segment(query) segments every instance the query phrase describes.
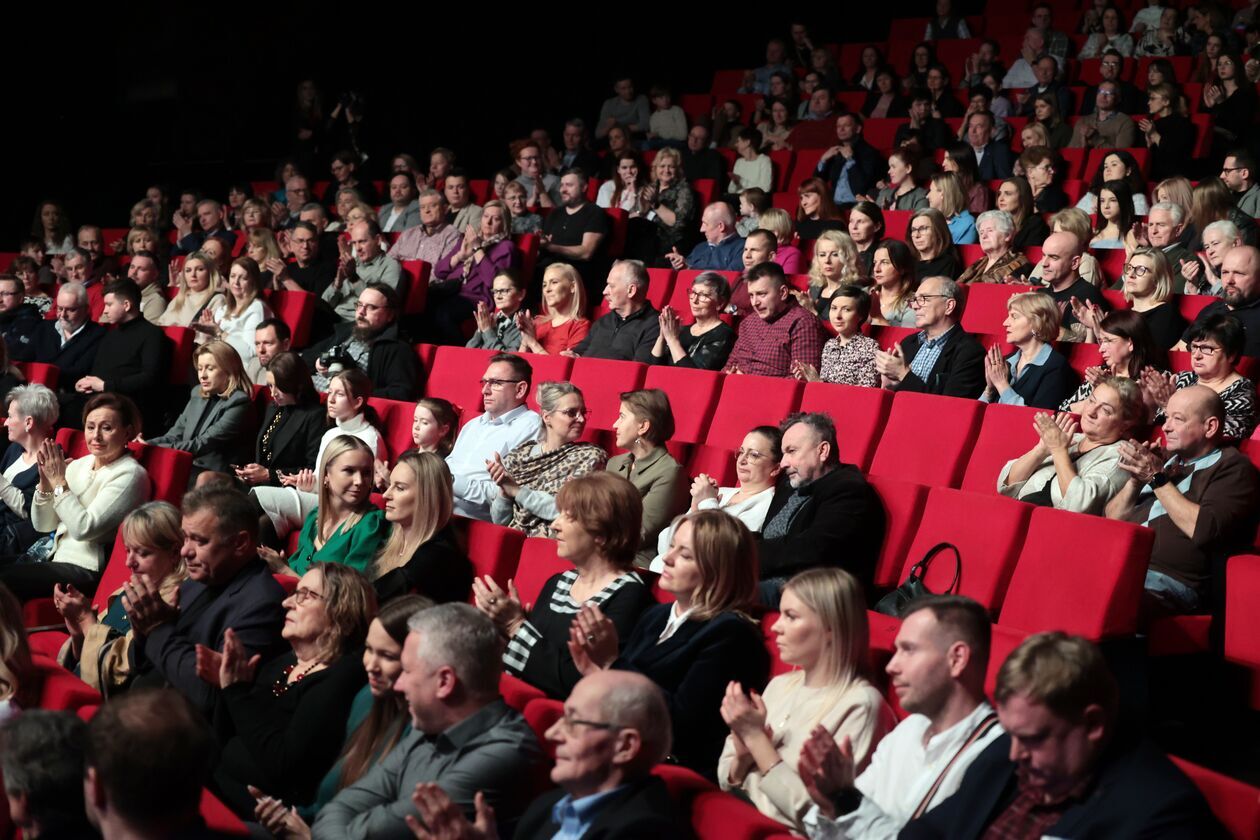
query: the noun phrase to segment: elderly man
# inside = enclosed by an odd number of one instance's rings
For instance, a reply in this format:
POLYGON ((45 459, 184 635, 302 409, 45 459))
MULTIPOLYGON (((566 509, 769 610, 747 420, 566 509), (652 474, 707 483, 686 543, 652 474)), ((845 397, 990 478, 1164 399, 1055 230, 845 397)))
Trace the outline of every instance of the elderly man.
POLYGON ((1011 177, 1014 161, 1010 149, 1005 143, 994 139, 995 116, 986 110, 972 113, 967 122, 966 138, 973 151, 982 181, 1003 179, 1011 177))
POLYGON ((886 161, 862 136, 862 118, 859 114, 846 113, 838 116, 835 123, 837 143, 825 151, 818 162, 816 173, 834 187, 834 202, 841 207, 850 206, 856 202, 859 195, 874 194, 876 185, 885 169, 886 161))
POLYGON ((603 139, 614 126, 619 126, 634 134, 645 134, 648 129, 650 114, 649 104, 646 96, 636 93, 634 82, 629 76, 617 79, 614 85, 615 96, 608 99, 602 104, 595 132, 596 139, 603 139))
POLYGON ((269 363, 278 355, 291 349, 292 331, 285 321, 273 317, 261 321, 255 329, 254 342, 255 354, 246 365, 246 371, 253 384, 265 386, 268 384, 267 376, 269 363))
POLYGON ((1248 458, 1223 442, 1225 406, 1217 393, 1204 385, 1196 385, 1175 391, 1168 401, 1164 425, 1165 449, 1136 441, 1122 442, 1119 466, 1132 476, 1121 491, 1106 507, 1107 517, 1139 523, 1156 532, 1145 583, 1144 614, 1148 618, 1169 614, 1204 612, 1210 607, 1213 578, 1220 584, 1226 557, 1250 546, 1256 525, 1258 477, 1248 458))
POLYGON ((446 462, 453 477, 455 512, 465 517, 490 521, 490 504, 499 493, 498 486, 489 476, 488 465, 496 452, 502 456, 527 440, 537 440, 542 418, 525 404, 530 390, 533 370, 528 361, 515 354, 501 353, 493 356, 480 383, 484 412, 464 425, 446 462))
MULTIPOLYGON (((1197 288, 1184 273, 1185 266, 1192 265, 1197 259, 1194 253, 1181 243, 1185 226, 1187 210, 1172 202, 1158 202, 1149 209, 1145 228, 1147 241, 1150 246, 1163 250, 1173 270, 1174 289, 1183 288, 1189 293, 1197 293, 1197 288)), ((1144 244, 1139 236, 1139 244, 1144 244)))
POLYGON ((307 204, 312 203, 312 194, 308 179, 301 175, 294 175, 284 182, 285 192, 285 202, 274 201, 271 205, 272 214, 279 228, 287 229, 300 219, 300 215, 307 204))
POLYGON ((447 205, 445 197, 435 189, 424 189, 417 199, 419 224, 405 230, 389 250, 388 255, 398 261, 422 260, 433 266, 460 242, 462 232, 447 221, 446 214, 447 205))
MULTIPOLYGON (((628 671, 601 670, 579 680, 565 702, 564 714, 545 734, 556 747, 556 762, 550 777, 558 788, 534 800, 520 820, 514 836, 519 838, 587 836, 610 840, 639 840, 647 837, 671 840, 688 836, 685 818, 677 813, 664 783, 649 771, 668 754, 671 740, 669 712, 659 688, 644 676, 628 671)), ((439 784, 426 783, 419 785, 413 799, 429 832, 434 838, 469 837, 469 831, 491 832, 496 815, 481 796, 476 798, 476 822, 472 826, 439 784)))
POLYGON ((615 263, 609 273, 603 292, 611 311, 594 322, 586 337, 571 350, 562 351, 562 355, 634 361, 650 363, 652 349, 659 334, 659 313, 646 298, 649 285, 649 276, 642 262, 631 260, 622 260, 615 263))
POLYGON ((379 226, 374 219, 350 225, 349 234, 353 258, 348 253, 342 256, 332 282, 324 291, 321 297, 343 321, 353 321, 356 316, 359 294, 371 284, 381 284, 401 293, 402 272, 398 260, 383 251, 379 226))
POLYGON ((214 736, 204 719, 179 693, 166 689, 114 697, 93 716, 88 726, 86 757, 80 768, 80 787, 85 798, 88 818, 106 840, 159 840, 176 837, 196 838, 209 836, 199 814, 203 791, 210 778, 216 751, 214 736))
POLYGON ((1237 206, 1241 213, 1250 218, 1260 217, 1260 172, 1257 168, 1254 155, 1249 150, 1239 149, 1230 152, 1224 159, 1220 176, 1228 188, 1235 194, 1237 206))
POLYGON ((454 168, 448 173, 443 181, 443 193, 447 202, 448 219, 455 230, 462 236, 470 226, 476 231, 480 225, 483 208, 473 201, 469 180, 465 171, 460 168, 454 168))
POLYGON ((537 739, 520 713, 507 706, 499 693, 501 639, 491 620, 467 604, 448 603, 418 611, 411 616, 401 658, 402 670, 394 689, 404 697, 413 729, 359 780, 341 791, 320 812, 311 830, 314 840, 389 840, 415 837, 407 821, 416 822, 412 796, 419 784, 433 783, 468 816, 492 806, 500 820, 512 823, 520 814, 529 785, 521 783, 539 770, 543 758, 537 739))
POLYGON ((1043 258, 1040 264, 1043 280, 1048 286, 1047 291, 1063 311, 1061 323, 1060 341, 1084 341, 1084 327, 1073 314, 1072 301, 1098 307, 1104 311, 1109 309, 1110 305, 1095 286, 1080 276, 1079 271, 1084 245, 1071 232, 1054 232, 1043 242, 1043 258))
POLYGON ((753 315, 743 319, 725 369, 727 373, 782 377, 790 377, 799 362, 817 368, 820 362, 824 338, 821 324, 813 312, 800 305, 790 288, 781 266, 773 262, 762 262, 748 272, 745 283, 753 315))
MULTIPOLYGON (((102 276, 97 273, 97 265, 89 251, 81 247, 76 247, 65 255, 63 267, 64 273, 64 282, 80 283, 88 294, 88 310, 91 318, 96 321, 101 315, 103 307, 103 289, 102 276)), ((203 247, 217 241, 209 238, 203 247)), ((208 247, 205 254, 213 258, 208 247)))
POLYGON ((604 242, 609 232, 608 216, 602 208, 587 200, 588 174, 576 169, 564 170, 559 183, 559 206, 546 216, 539 242, 538 276, 541 277, 545 267, 553 263, 562 262, 572 265, 586 282, 589 301, 598 296, 597 277, 603 276, 602 266, 608 265, 602 258, 604 242))
POLYGON ((401 337, 398 322, 402 304, 398 293, 386 284, 370 283, 360 291, 355 304, 353 321, 339 323, 331 336, 307 349, 302 355, 314 372, 314 380, 317 390, 326 393, 330 378, 329 355, 335 356, 337 362, 354 364, 366 372, 373 383, 375 396, 386 399, 409 400, 416 396, 420 379, 417 359, 412 345, 401 337))
POLYGON ((105 255, 102 229, 96 225, 83 225, 78 230, 76 236, 76 246, 89 254, 91 265, 91 277, 97 278, 103 283, 115 279, 119 273, 119 266, 116 257, 105 255))
POLYGON ((675 270, 689 269, 700 270, 738 271, 742 266, 743 238, 736 232, 736 220, 729 204, 718 201, 707 206, 702 213, 700 230, 704 238, 685 258, 674 247, 666 257, 675 270))
POLYGON ((693 185, 699 180, 712 180, 721 183, 725 176, 726 164, 720 153, 710 147, 711 136, 708 128, 702 124, 696 124, 689 129, 685 148, 681 154, 684 173, 688 182, 693 185))
MULTIPOLYGON (((1222 286, 1221 299, 1215 300, 1202 310, 1196 318, 1194 325, 1202 324, 1215 315, 1228 314, 1234 317, 1244 328, 1245 341, 1243 354, 1247 356, 1260 356, 1260 250, 1251 246, 1239 246, 1227 251, 1220 269, 1220 279, 1222 286)), ((1188 350, 1184 336, 1174 349, 1188 350)), ((3 288, 0 284, 0 295, 3 288)))
POLYGON ((923 280, 911 301, 915 314, 915 325, 919 332, 904 339, 889 352, 876 351, 876 367, 881 376, 883 387, 897 391, 911 391, 976 399, 985 389, 984 364, 984 349, 978 340, 959 326, 962 300, 959 286, 947 277, 928 277, 923 280))
POLYGON ((1117 686, 1098 648, 1086 640, 1054 631, 1030 636, 1002 663, 993 697, 1004 734, 973 761, 957 793, 906 826, 900 838, 1061 837, 1222 837, 1222 832, 1195 786, 1152 743, 1119 726, 1117 686))
POLYGON ((782 424, 782 471, 766 515, 759 546, 760 598, 771 609, 777 609, 782 586, 794 573, 819 566, 842 566, 869 587, 882 541, 885 514, 881 502, 857 467, 840 463, 834 421, 823 413, 800 413, 787 417, 782 424))
POLYGON ((1034 66, 1040 56, 1044 54, 1045 48, 1044 36, 1041 30, 1035 27, 1030 27, 1026 32, 1021 46, 1020 57, 1011 66, 1002 81, 1002 88, 1007 89, 1026 89, 1034 87, 1038 82, 1038 78, 1034 70, 1034 66))
POLYGON ((0 757, 9 819, 25 838, 86 838, 93 835, 84 810, 83 764, 87 725, 71 712, 33 709, 9 718, 0 729, 0 757))
POLYGON ((902 708, 909 714, 878 746, 865 770, 858 776, 852 754, 836 744, 830 732, 819 726, 803 746, 798 772, 815 805, 805 817, 810 837, 821 840, 894 838, 906 822, 947 800, 958 788, 972 762, 1002 733, 994 708, 986 701, 984 688, 990 652, 991 626, 987 609, 968 597, 955 595, 929 595, 915 600, 903 615, 894 644, 894 655, 885 669, 902 708))
POLYGON ((87 290, 80 283, 66 283, 56 292, 57 320, 43 321, 35 332, 30 348, 33 352, 29 359, 40 363, 56 365, 67 382, 76 382, 91 371, 100 344, 106 332, 106 328, 90 319, 87 290))
MULTIPOLYGON (((127 278, 136 284, 141 292, 140 310, 144 318, 155 324, 167 308, 168 300, 160 283, 161 275, 156 254, 149 251, 142 250, 136 252, 128 265, 127 278)), ((99 322, 110 323, 104 309, 99 322)), ((104 290, 102 290, 102 302, 104 302, 104 290)))
POLYGON ((1120 87, 1115 81, 1103 81, 1098 85, 1095 96, 1095 107, 1092 114, 1080 118, 1074 127, 1069 147, 1074 148, 1112 149, 1134 147, 1138 130, 1132 119, 1119 110, 1120 87))
POLYGON ((175 605, 166 603, 155 585, 136 574, 124 587, 124 607, 136 636, 131 655, 137 676, 134 686, 170 685, 180 691, 205 714, 212 714, 219 692, 198 675, 196 647, 200 646, 222 651, 225 633, 230 630, 250 654, 261 654, 265 659, 279 651, 285 593, 257 553, 258 514, 248 496, 228 485, 211 485, 188 492, 182 500, 183 558, 189 577, 180 587, 175 605))
POLYGON ((388 184, 390 203, 380 207, 378 211, 378 221, 383 232, 401 232, 407 229, 421 224, 415 182, 408 173, 394 173, 388 184))

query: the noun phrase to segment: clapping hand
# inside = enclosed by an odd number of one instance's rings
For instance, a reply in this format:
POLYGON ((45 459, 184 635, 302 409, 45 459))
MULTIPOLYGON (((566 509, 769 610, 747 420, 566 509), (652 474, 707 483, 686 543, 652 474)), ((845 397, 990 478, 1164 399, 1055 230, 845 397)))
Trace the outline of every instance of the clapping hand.
POLYGON ((894 344, 890 351, 877 350, 875 354, 875 366, 877 371, 883 379, 885 385, 895 384, 900 382, 910 370, 906 364, 899 344, 894 344))
POLYGON ((1096 303, 1088 301, 1082 301, 1075 297, 1071 297, 1070 304, 1073 316, 1090 331, 1096 335, 1101 331, 1100 323, 1105 316, 1100 306, 1096 303))
POLYGON ((986 352, 984 361, 985 367, 985 376, 988 388, 998 396, 1010 388, 1010 370, 999 346, 995 344, 986 352))
POLYGON ((89 598, 71 584, 54 584, 53 602, 55 608, 64 620, 68 631, 73 636, 80 636, 84 634, 83 623, 95 623, 95 617, 90 608, 89 598))
POLYGON ((510 638, 524 621, 526 609, 523 605, 513 580, 509 579, 507 593, 487 574, 482 578, 474 578, 473 589, 475 606, 488 616, 505 636, 510 638))
POLYGON ((1066 452, 1079 428, 1077 421, 1070 413, 1060 412, 1054 415, 1044 412, 1040 412, 1034 415, 1034 428, 1040 437, 1041 446, 1048 452, 1054 454, 1066 452))
POLYGON ((707 474, 701 473, 693 480, 690 490, 692 500, 691 511, 697 510, 701 502, 707 499, 716 500, 718 496, 718 484, 716 480, 707 474))
POLYGON ((604 615, 598 606, 589 605, 583 606, 570 625, 570 637, 568 646, 576 667, 584 675, 608 668, 617 657, 619 649, 619 640, 617 631, 611 620, 604 615))
POLYGON ((405 817, 408 826, 417 840, 497 840, 496 817, 493 809, 488 805, 482 792, 478 791, 474 796, 475 821, 470 823, 464 814, 463 809, 456 805, 437 783, 418 783, 411 798, 420 815, 420 820, 410 814, 405 817))
POLYGON ((763 698, 755 692, 747 695, 737 681, 730 681, 720 707, 721 716, 736 737, 743 741, 746 746, 750 738, 763 734, 773 741, 773 734, 767 724, 767 711, 763 698))
POLYGON ((284 474, 280 474, 280 481, 282 486, 290 486, 300 491, 309 493, 314 492, 316 483, 314 471, 310 469, 302 469, 296 473, 284 474))
POLYGON ((1140 377, 1140 384, 1143 390, 1149 395, 1152 402, 1161 408, 1166 407, 1169 399, 1176 390, 1176 377, 1171 374, 1164 374, 1152 368, 1148 367, 1142 370, 1140 377))
POLYGON ((130 580, 123 585, 122 598, 122 605, 136 634, 140 636, 147 636, 154 628, 178 618, 178 589, 175 593, 174 603, 167 603, 161 596, 158 586, 151 584, 139 575, 133 574, 130 580))
POLYGON ((1152 479, 1162 468, 1166 460, 1161 450, 1154 444, 1132 440, 1120 441, 1119 452, 1119 467, 1128 472, 1143 484, 1148 484, 1152 479))
POLYGON ((474 317, 476 324, 476 329, 480 332, 494 332, 494 327, 493 316, 487 304, 483 301, 478 301, 474 313, 474 317))
POLYGON ((850 737, 845 735, 838 745, 829 731, 819 725, 814 728, 802 746, 798 767, 798 772, 806 790, 825 816, 832 817, 836 815, 833 797, 843 791, 853 787, 855 778, 855 765, 850 737))
POLYGON ((507 471, 500 453, 495 452, 492 459, 487 459, 485 463, 490 477, 500 489, 504 496, 510 499, 514 499, 520 489, 518 484, 507 471))
POLYGON ((668 344, 678 340, 680 329, 680 321, 675 311, 672 307, 667 305, 660 312, 658 318, 660 333, 668 344))
POLYGON ((40 490, 46 493, 51 492, 54 488, 65 484, 65 476, 68 463, 60 446, 56 441, 47 437, 41 444, 37 454, 37 464, 40 481, 40 490))
POLYGON ((818 369, 814 366, 808 363, 798 360, 793 360, 790 366, 790 373, 797 379, 801 381, 812 382, 820 381, 820 375, 818 369))
POLYGON ((1100 380, 1111 375, 1111 371, 1109 367, 1105 365, 1092 366, 1087 367, 1084 373, 1086 382, 1092 386, 1097 384, 1100 380))

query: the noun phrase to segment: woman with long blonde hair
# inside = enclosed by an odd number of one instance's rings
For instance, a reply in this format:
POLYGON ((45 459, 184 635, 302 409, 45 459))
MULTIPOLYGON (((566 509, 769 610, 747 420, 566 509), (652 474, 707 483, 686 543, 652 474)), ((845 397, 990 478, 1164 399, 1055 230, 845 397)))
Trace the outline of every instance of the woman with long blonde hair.
POLYGON ((522 339, 520 351, 544 354, 558 354, 575 346, 583 340, 589 332, 591 323, 585 316, 585 292, 581 276, 572 265, 565 263, 553 263, 547 267, 543 276, 541 313, 532 319, 527 309, 517 317, 522 339))
POLYGON ((190 327, 201 318, 201 313, 221 303, 222 279, 215 261, 201 251, 196 251, 185 257, 182 270, 176 271, 172 262, 172 281, 178 286, 178 292, 157 322, 158 326, 173 326, 190 327))
POLYGON ((0 721, 6 720, 24 709, 36 708, 39 700, 39 681, 33 666, 22 614, 22 607, 12 592, 0 583, 0 721))
POLYGON ((828 319, 832 299, 841 287, 860 284, 862 277, 855 243, 847 233, 837 230, 824 230, 815 243, 814 255, 809 272, 809 293, 819 319, 828 319))

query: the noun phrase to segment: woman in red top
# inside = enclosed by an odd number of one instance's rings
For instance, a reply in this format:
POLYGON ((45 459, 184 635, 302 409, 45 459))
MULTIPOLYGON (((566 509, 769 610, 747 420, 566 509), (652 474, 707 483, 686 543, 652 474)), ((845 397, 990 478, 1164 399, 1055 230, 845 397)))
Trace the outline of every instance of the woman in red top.
POLYGON ((517 317, 522 336, 520 351, 545 354, 558 354, 577 345, 585 338, 590 328, 590 322, 585 316, 585 304, 582 278, 570 264, 555 263, 547 267, 543 280, 542 293, 543 299, 542 314, 531 319, 526 311, 517 317))

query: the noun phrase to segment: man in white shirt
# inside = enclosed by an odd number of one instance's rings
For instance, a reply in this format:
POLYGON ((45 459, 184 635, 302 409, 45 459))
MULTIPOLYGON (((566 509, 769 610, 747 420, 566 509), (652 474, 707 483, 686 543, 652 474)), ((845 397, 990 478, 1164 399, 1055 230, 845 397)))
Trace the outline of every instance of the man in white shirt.
POLYGON ((466 424, 460 432, 452 451, 446 460, 453 478, 455 514, 490 522, 490 504, 499 491, 490 476, 487 468, 496 453, 503 456, 524 441, 537 439, 541 426, 541 417, 524 405, 531 386, 532 368, 526 360, 514 354, 502 353, 493 356, 481 381, 484 413, 466 424))
POLYGON ((969 765, 1002 731, 995 712, 983 695, 992 629, 986 609, 968 597, 945 595, 920 598, 909 607, 895 641, 895 654, 886 669, 901 705, 910 715, 880 742, 867 768, 857 777, 847 739, 838 746, 826 730, 816 729, 802 750, 798 772, 816 804, 804 818, 811 838, 894 838, 907 822, 948 798, 957 790, 969 765))

